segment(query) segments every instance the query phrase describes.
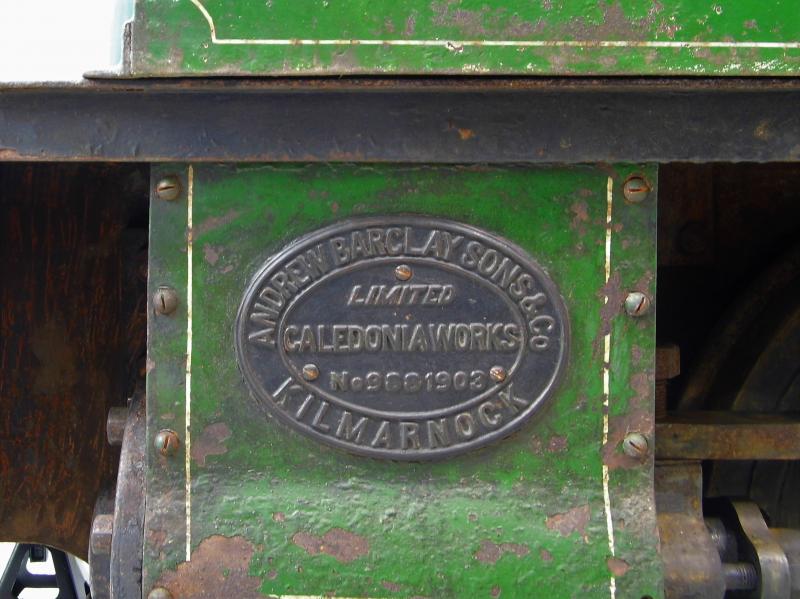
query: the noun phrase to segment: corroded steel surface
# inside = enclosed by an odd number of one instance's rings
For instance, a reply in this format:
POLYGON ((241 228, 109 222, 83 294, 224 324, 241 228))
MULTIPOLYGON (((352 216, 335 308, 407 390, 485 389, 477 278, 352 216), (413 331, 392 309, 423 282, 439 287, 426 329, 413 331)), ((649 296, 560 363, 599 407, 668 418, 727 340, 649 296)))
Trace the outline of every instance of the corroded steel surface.
MULTIPOLYGON (((795 113, 800 101, 800 79, 582 78, 320 78, 163 80, 96 82, 65 88, 11 88, 0 92, 0 160, 81 161, 339 162, 346 161, 416 163, 563 163, 713 161, 740 162, 797 161, 800 157, 800 124, 795 113)), ((740 180, 753 188, 760 165, 739 166, 722 181, 740 180)), ((674 199, 684 204, 696 194, 680 194, 674 199)))
POLYGON ((800 460, 800 420, 793 416, 789 416, 735 412, 676 412, 656 425, 656 456, 661 459, 766 460, 800 460))
POLYGON ((502 2, 448 0, 397 2, 390 0, 273 0, 180 0, 175 2, 137 0, 130 73, 136 76, 213 75, 268 75, 415 74, 472 74, 629 75, 633 74, 792 75, 800 63, 800 22, 794 0, 693 2, 689 0, 549 1, 506 0, 502 2))
POLYGON ((655 470, 656 494, 656 506, 658 514, 658 532, 660 540, 667 599, 723 599, 726 590, 722 567, 722 561, 703 518, 702 505, 702 469, 699 461, 666 461, 657 463, 655 470))
MULTIPOLYGON (((147 483, 143 591, 164 586, 176 598, 224 596, 257 597, 262 594, 364 597, 529 597, 545 586, 550 596, 620 597, 662 596, 652 482, 652 452, 632 459, 621 450, 622 439, 633 430, 652 440, 655 363, 655 313, 633 319, 624 313, 623 302, 629 290, 653 295, 655 286, 655 195, 639 204, 627 204, 621 194, 623 181, 637 173, 656 186, 655 168, 630 165, 573 168, 356 166, 350 165, 220 166, 160 165, 153 170, 153 185, 166 174, 178 174, 184 194, 175 201, 151 200, 150 293, 163 284, 176 289, 179 304, 173 314, 149 314, 147 483), (297 433, 277 418, 265 418, 237 365, 234 336, 236 317, 246 288, 264 263, 294 239, 327 225, 359 216, 414 214, 457 221, 506 238, 536 259, 563 295, 573 334, 564 379, 545 407, 515 433, 488 446, 437 462, 398 462, 353 455, 297 433), (176 431, 182 440, 177 452, 165 457, 151 443, 164 427, 176 431)), ((325 372, 302 363, 299 376, 325 372)), ((403 367, 387 353, 384 367, 403 367)), ((334 427, 322 413, 317 424, 334 427)), ((335 307, 318 306, 323 316, 335 307)))

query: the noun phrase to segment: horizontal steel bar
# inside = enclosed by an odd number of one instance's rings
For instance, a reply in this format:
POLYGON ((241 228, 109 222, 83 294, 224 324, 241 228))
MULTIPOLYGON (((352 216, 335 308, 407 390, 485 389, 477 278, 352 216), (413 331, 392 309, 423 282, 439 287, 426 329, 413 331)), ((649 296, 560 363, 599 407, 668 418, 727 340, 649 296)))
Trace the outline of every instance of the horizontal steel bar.
POLYGON ((765 460, 800 460, 800 418, 778 415, 752 414, 733 412, 688 412, 671 415, 668 420, 656 423, 656 459, 765 460))
POLYGON ((62 88, 24 87, 0 89, 0 160, 90 161, 349 161, 426 163, 471 162, 494 163, 728 161, 800 161, 800 81, 796 80, 487 80, 397 80, 245 80, 128 82, 119 81, 62 88))

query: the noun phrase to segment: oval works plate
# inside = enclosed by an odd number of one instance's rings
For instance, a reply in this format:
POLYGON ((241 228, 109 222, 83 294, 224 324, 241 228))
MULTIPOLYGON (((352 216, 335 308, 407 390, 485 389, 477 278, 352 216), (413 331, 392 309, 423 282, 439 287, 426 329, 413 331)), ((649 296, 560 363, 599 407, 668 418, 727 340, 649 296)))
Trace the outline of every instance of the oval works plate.
POLYGON ((398 460, 428 460, 452 456, 493 442, 521 427, 552 395, 567 361, 569 329, 566 307, 553 281, 531 257, 510 242, 478 228, 446 220, 411 216, 386 216, 348 220, 304 235, 268 260, 252 280, 240 306, 236 326, 236 350, 241 370, 254 398, 283 423, 319 441, 363 455, 398 460))

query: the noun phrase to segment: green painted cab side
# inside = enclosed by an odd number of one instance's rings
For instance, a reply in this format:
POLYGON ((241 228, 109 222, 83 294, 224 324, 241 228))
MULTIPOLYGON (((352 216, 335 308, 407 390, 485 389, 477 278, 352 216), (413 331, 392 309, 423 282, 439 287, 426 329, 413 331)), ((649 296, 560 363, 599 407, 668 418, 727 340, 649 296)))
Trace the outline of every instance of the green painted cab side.
POLYGON ((800 73, 800 6, 796 0, 711 0, 700 2, 693 0, 508 0, 503 2, 480 0, 395 1, 391 0, 137 0, 133 33, 132 76, 424 74, 637 75, 757 75, 780 76, 800 73))

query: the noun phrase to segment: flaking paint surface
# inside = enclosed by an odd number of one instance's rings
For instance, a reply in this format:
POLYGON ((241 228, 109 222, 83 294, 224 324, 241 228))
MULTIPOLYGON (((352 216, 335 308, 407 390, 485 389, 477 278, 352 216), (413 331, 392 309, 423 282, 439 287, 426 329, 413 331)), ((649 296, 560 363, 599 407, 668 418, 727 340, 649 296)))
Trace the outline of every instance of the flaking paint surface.
POLYGON ((283 75, 392 73, 401 74, 481 74, 618 75, 647 74, 721 75, 791 75, 800 69, 800 24, 796 0, 774 0, 770 2, 720 0, 697 2, 690 0, 543 0, 539 1, 419 0, 398 3, 392 0, 236 0, 137 0, 133 42, 133 75, 157 75, 262 74, 283 75))
MULTIPOLYGON (((621 422, 630 414, 652 414, 653 384, 640 376, 654 369, 654 318, 631 320, 624 315, 619 295, 616 313, 603 306, 607 177, 613 177, 617 191, 630 172, 642 172, 655 182, 655 170, 646 166, 529 168, 286 165, 288 166, 194 166, 193 247, 214 246, 216 259, 210 262, 197 250, 193 261, 193 337, 191 429, 205 448, 191 467, 191 555, 202 554, 232 538, 248 550, 247 576, 235 574, 247 586, 257 579, 260 594, 365 597, 539 597, 609 597, 610 575, 625 570, 615 581, 618 597, 661 596, 661 581, 653 508, 651 459, 611 472, 611 505, 616 537, 616 555, 610 555, 602 487, 602 356, 593 343, 604 326, 612 331, 611 416, 621 422), (398 463, 359 457, 322 446, 266 416, 250 396, 236 364, 233 341, 234 317, 249 279, 272 253, 303 233, 351 215, 414 213, 447 217, 487 229, 517 243, 545 267, 566 300, 573 334, 568 372, 550 406, 516 434, 487 448, 438 463, 398 463), (579 202, 582 227, 571 226, 579 202), (631 347, 639 348, 634 365, 631 347)), ((175 573, 187 572, 184 457, 165 458, 149 454, 144 569, 145 593, 159 580, 175 583, 175 573)), ((182 302, 173 317, 150 320, 148 391, 148 436, 165 426, 183 431, 185 409, 186 307, 182 302)), ((613 270, 622 289, 647 280, 655 265, 655 204, 628 205, 616 194, 613 270)), ((152 201, 150 285, 170 284, 186 297, 186 198, 173 202, 152 201)), ((169 172, 187 173, 184 164, 154 167, 153 180, 169 172)))

